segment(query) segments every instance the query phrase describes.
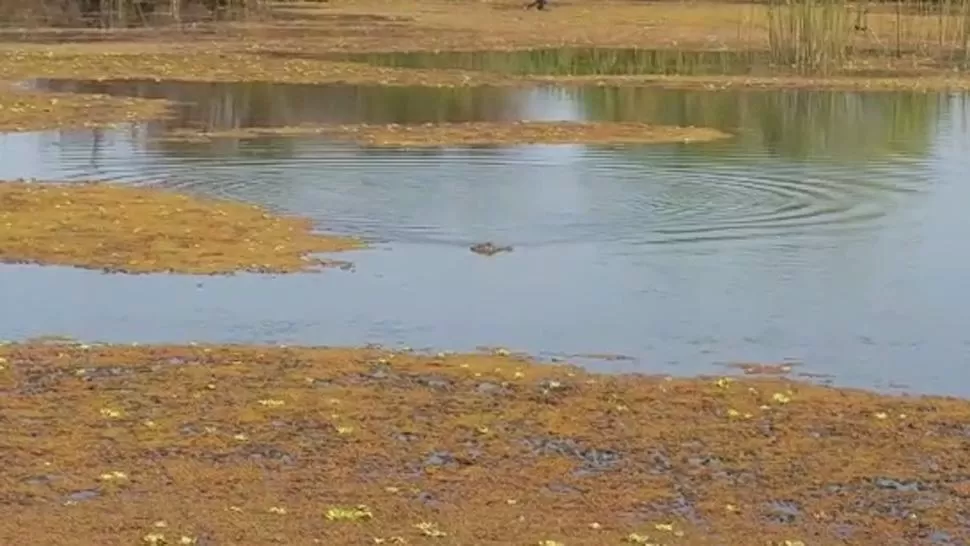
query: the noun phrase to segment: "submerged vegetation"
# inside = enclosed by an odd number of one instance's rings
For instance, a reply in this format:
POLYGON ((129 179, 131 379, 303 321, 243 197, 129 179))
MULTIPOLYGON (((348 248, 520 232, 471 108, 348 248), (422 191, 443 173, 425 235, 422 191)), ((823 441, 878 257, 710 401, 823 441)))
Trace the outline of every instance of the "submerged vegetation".
POLYGON ((724 544, 884 544, 888 536, 916 545, 940 536, 959 544, 969 539, 967 432, 970 402, 943 398, 905 398, 824 387, 783 378, 672 378, 592 375, 570 366, 541 365, 508 353, 419 355, 391 350, 212 346, 91 346, 37 341, 0 347, 0 390, 5 398, 4 470, 0 480, 9 509, 0 527, 0 542, 11 543, 28 527, 36 544, 53 544, 68 533, 77 543, 138 542, 148 535, 160 535, 169 543, 297 544, 434 543, 447 544, 724 544))
POLYGON ((258 207, 245 204, 196 198, 165 191, 98 184, 60 184, 36 182, 2 182, 0 189, 0 263, 32 263, 73 266, 128 273, 171 272, 198 274, 224 274, 242 271, 273 273, 308 271, 331 262, 311 258, 309 254, 353 249, 361 245, 355 240, 312 233, 310 222, 302 219, 277 217, 258 207))

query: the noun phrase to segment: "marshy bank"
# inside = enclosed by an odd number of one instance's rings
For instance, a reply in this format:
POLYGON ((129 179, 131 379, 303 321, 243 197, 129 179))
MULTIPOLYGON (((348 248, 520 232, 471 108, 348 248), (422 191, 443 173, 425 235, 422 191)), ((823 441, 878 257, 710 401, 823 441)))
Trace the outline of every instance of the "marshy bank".
POLYGON ((64 93, 31 92, 22 88, 0 83, 0 132, 11 132, 34 131, 57 128, 62 129, 94 127, 164 118, 169 111, 167 102, 158 100, 64 93))
POLYGON ((300 83, 362 83, 447 86, 549 82, 607 82, 621 85, 869 88, 966 89, 970 84, 964 72, 970 39, 968 2, 906 2, 894 6, 831 0, 758 4, 705 2, 686 5, 670 3, 607 2, 591 6, 566 4, 542 14, 520 12, 520 2, 417 2, 364 0, 351 3, 260 3, 259 16, 239 22, 226 22, 180 27, 162 23, 143 32, 136 29, 107 30, 97 37, 88 32, 68 32, 43 29, 0 31, 0 78, 23 79, 34 77, 175 79, 201 81, 270 81, 300 83), (596 63, 639 51, 639 64, 619 73, 600 74, 587 63, 550 74, 546 66, 531 66, 520 57, 559 57, 558 66, 581 50, 591 51, 596 63), (480 66, 405 67, 399 60, 375 60, 375 55, 430 54, 511 57, 501 65, 515 70, 495 70, 495 63, 476 61, 480 66), (765 62, 758 74, 738 74, 734 66, 692 75, 690 57, 757 57, 765 62), (642 64, 649 57, 663 58, 664 71, 642 64), (360 53, 371 54, 370 62, 351 58, 360 53), (676 57, 687 58, 687 63, 670 63, 676 57))
POLYGON ((970 401, 938 397, 902 397, 831 388, 780 378, 695 378, 594 375, 573 367, 543 365, 500 349, 490 353, 424 355, 375 347, 354 349, 259 346, 107 346, 37 341, 0 346, 0 390, 5 398, 2 489, 10 510, 0 525, 0 537, 11 544, 29 526, 36 544, 105 542, 113 540, 203 544, 348 543, 644 544, 801 543, 961 543, 969 539, 970 456, 965 449, 970 401))
POLYGON ((314 253, 334 252, 361 247, 357 240, 312 233, 309 220, 273 216, 258 206, 192 197, 166 191, 98 184, 65 184, 15 181, 0 183, 0 223, 5 226, 0 235, 0 262, 63 265, 130 273, 171 272, 194 274, 222 274, 244 271, 271 273, 308 271, 331 262, 309 256, 314 253))

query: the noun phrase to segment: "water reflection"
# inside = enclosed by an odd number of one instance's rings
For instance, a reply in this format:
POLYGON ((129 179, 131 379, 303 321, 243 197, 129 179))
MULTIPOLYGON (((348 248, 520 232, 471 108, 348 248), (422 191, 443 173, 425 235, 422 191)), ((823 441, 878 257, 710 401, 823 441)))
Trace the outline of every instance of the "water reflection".
POLYGON ((575 96, 583 104, 585 118, 618 121, 633 120, 664 124, 706 126, 738 131, 739 141, 732 143, 730 155, 738 147, 748 150, 763 150, 788 157, 809 158, 821 155, 842 160, 862 162, 896 154, 923 155, 930 149, 940 117, 946 115, 950 98, 944 95, 925 93, 859 93, 801 90, 762 92, 691 92, 659 91, 648 88, 618 88, 602 87, 581 89, 575 96))
POLYGON ((556 88, 448 90, 368 87, 112 83, 64 84, 91 91, 174 97, 190 101, 175 120, 122 130, 0 135, 0 177, 91 178, 160 185, 255 202, 314 218, 320 227, 379 240, 378 248, 353 256, 358 271, 280 278, 199 279, 158 276, 127 278, 48 268, 0 267, 0 300, 23 312, 0 316, 0 338, 56 333, 119 341, 187 340, 346 344, 377 342, 460 349, 502 343, 535 352, 631 354, 634 369, 687 374, 722 371, 711 364, 728 360, 803 360, 807 371, 834 373, 840 382, 868 386, 899 382, 920 390, 969 394, 970 313, 960 296, 970 269, 964 234, 970 227, 963 205, 970 197, 966 174, 970 168, 970 111, 961 97, 905 94, 721 92, 556 88), (714 126, 739 131, 732 141, 691 146, 457 148, 425 151, 363 149, 312 138, 219 139, 198 144, 156 140, 169 128, 196 124, 216 129, 265 124, 517 119, 628 119, 714 126), (515 246, 515 251, 489 260, 470 253, 466 246, 485 239, 515 246))
MULTIPOLYGON (((924 93, 853 93, 800 90, 761 92, 754 91, 716 92, 667 90, 653 88, 569 87, 506 88, 502 87, 442 88, 331 85, 229 84, 154 82, 93 82, 41 81, 36 84, 46 89, 169 99, 183 104, 176 118, 161 127, 198 127, 210 130, 227 130, 250 127, 345 123, 409 124, 447 122, 536 120, 540 121, 577 120, 637 121, 684 126, 707 126, 738 133, 736 142, 689 147, 698 154, 737 155, 739 151, 802 158, 825 156, 853 162, 900 154, 925 154, 929 148, 938 119, 946 114, 948 97, 924 93)), ((222 142, 209 145, 214 153, 228 145, 222 142)), ((289 152, 280 144, 281 157, 289 152)))

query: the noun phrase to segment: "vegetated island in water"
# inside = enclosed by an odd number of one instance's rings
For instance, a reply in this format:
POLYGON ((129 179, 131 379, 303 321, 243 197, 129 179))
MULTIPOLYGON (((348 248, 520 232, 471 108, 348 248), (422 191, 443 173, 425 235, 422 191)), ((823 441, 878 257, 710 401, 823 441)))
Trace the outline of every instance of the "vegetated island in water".
POLYGON ((0 84, 0 132, 19 132, 66 128, 93 127, 163 118, 170 112, 166 101, 137 98, 126 98, 87 94, 32 92, 0 84))
POLYGON ((573 367, 541 364, 500 349, 491 353, 422 355, 379 348, 350 349, 255 346, 97 346, 33 341, 0 347, 0 390, 4 400, 1 485, 7 508, 0 526, 0 542, 14 544, 30 529, 33 544, 101 544, 110 542, 164 544, 654 544, 677 545, 752 544, 921 544, 945 535, 953 544, 970 541, 969 401, 939 397, 903 397, 822 386, 779 378, 678 378, 596 375, 573 367))
POLYGON ((269 136, 291 136, 324 135, 370 147, 430 147, 484 145, 547 144, 639 144, 685 142, 702 142, 730 138, 730 134, 712 128, 667 126, 642 123, 578 122, 469 122, 465 123, 391 124, 358 124, 280 127, 254 127, 223 131, 197 131, 189 129, 173 130, 161 138, 187 141, 217 138, 255 138, 269 136))
POLYGON ((157 189, 129 187, 99 183, 65 183, 13 181, 0 184, 0 263, 32 263, 48 265, 62 265, 129 273, 172 272, 190 274, 228 274, 236 272, 283 273, 310 271, 335 262, 311 257, 313 253, 335 252, 360 248, 362 243, 356 239, 315 233, 308 219, 276 216, 260 207, 242 203, 196 197, 157 189))

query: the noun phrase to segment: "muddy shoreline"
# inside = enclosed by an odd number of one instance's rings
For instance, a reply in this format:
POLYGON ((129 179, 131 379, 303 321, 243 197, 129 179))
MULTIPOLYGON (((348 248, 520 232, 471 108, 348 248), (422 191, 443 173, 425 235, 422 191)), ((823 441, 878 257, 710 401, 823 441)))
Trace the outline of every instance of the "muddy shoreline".
POLYGON ((970 456, 965 449, 970 401, 949 398, 891 396, 775 378, 600 376, 566 365, 544 365, 499 349, 491 353, 422 355, 379 348, 350 349, 255 346, 107 346, 33 342, 0 346, 0 390, 5 400, 3 492, 11 513, 0 524, 0 538, 11 543, 29 526, 38 544, 55 544, 69 532, 73 543, 138 543, 153 532, 176 544, 184 536, 198 544, 308 544, 405 543, 475 544, 614 544, 831 544, 848 540, 856 544, 923 543, 933 536, 948 536, 955 543, 969 539, 970 456))
POLYGON ((0 83, 0 132, 15 132, 96 127, 126 123, 146 121, 165 118, 170 113, 168 101, 83 94, 34 92, 17 88, 11 84, 0 83))

